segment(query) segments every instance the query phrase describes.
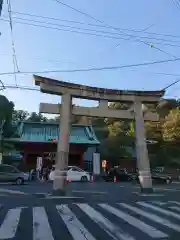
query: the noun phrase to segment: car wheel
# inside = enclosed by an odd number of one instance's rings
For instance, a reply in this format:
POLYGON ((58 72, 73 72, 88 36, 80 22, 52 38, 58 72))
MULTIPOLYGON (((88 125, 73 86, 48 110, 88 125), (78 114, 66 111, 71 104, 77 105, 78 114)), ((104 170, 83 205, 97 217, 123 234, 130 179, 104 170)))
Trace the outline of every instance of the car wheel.
POLYGON ((88 180, 87 176, 82 176, 81 179, 82 182, 87 182, 88 180))
POLYGON ((18 185, 22 185, 24 182, 25 181, 21 178, 17 178, 19 179, 16 179, 16 184, 18 185))

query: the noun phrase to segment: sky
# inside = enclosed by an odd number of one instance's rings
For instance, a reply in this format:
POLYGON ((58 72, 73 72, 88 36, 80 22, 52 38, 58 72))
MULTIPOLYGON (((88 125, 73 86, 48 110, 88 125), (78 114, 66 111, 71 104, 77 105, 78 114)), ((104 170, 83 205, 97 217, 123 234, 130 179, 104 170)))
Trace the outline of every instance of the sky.
MULTIPOLYGON (((6 85, 13 85, 17 84, 23 86, 35 87, 33 79, 33 73, 39 71, 65 70, 109 66, 117 66, 171 59, 180 57, 180 35, 179 31, 180 13, 180 1, 179 8, 170 0, 134 0, 61 0, 66 3, 106 23, 115 28, 95 27, 86 24, 94 24, 103 25, 94 20, 62 5, 55 0, 35 0, 27 1, 21 0, 11 1, 13 36, 15 44, 16 56, 20 72, 33 72, 30 74, 17 74, 16 79, 14 75, 2 75, 1 73, 13 72, 12 43, 10 27, 9 23, 3 19, 8 19, 8 9, 6 1, 4 0, 3 9, 0 19, 0 80, 6 85), (91 31, 91 33, 112 36, 116 38, 109 38, 101 36, 94 36, 65 31, 61 29, 70 29, 67 27, 54 25, 50 25, 60 30, 21 24, 16 22, 27 22, 36 25, 51 26, 46 23, 50 23, 94 30, 102 32, 100 33, 91 31), (70 22, 50 20, 14 13, 17 12, 31 14, 71 21, 77 21, 85 24, 77 24, 70 22), (166 34, 175 36, 177 37, 165 36, 156 34, 166 34), (35 20, 44 22, 43 23, 31 22, 35 20), (31 19, 25 21, 16 18, 27 19, 31 19), (125 29, 127 30, 116 30, 117 28, 125 29), (131 30, 136 30, 140 32, 129 31, 131 30), (155 38, 157 39, 148 39, 148 37, 155 38), (126 38, 127 40, 117 38, 126 38), (141 42, 144 41, 149 44, 141 42)), ((179 75, 180 79, 180 61, 171 62, 155 65, 140 67, 133 67, 115 70, 111 70, 71 73, 48 73, 39 75, 46 76, 60 80, 99 87, 120 89, 151 90, 159 90, 178 79, 178 76, 165 75, 160 73, 179 75)), ((0 92, 15 103, 15 108, 30 111, 39 111, 39 102, 56 103, 60 102, 60 97, 41 93, 37 91, 31 91, 15 89, 6 89, 0 92)), ((180 89, 180 82, 169 89, 166 93, 166 97, 179 97, 180 89)), ((92 106, 96 103, 86 100, 77 100, 76 98, 75 103, 81 105, 92 106)), ((85 32, 85 30, 75 30, 77 31, 85 32)))

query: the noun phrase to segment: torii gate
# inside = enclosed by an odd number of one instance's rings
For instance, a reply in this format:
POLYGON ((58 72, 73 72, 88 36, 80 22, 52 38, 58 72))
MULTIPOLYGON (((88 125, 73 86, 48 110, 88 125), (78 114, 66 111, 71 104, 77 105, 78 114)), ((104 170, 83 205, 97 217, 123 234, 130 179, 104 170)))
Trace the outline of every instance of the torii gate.
POLYGON ((54 104, 40 103, 40 113, 60 114, 60 120, 61 128, 57 150, 57 154, 55 176, 53 187, 55 191, 61 194, 65 192, 65 185, 66 169, 68 165, 69 142, 69 138, 71 115, 87 116, 94 117, 126 119, 133 119, 135 122, 136 150, 137 154, 137 166, 139 171, 140 180, 143 192, 153 192, 152 183, 146 141, 144 125, 144 120, 154 121, 158 121, 159 117, 157 113, 151 112, 147 109, 144 113, 142 105, 147 103, 152 104, 157 103, 164 94, 164 91, 130 91, 99 88, 76 84, 56 80, 35 75, 34 74, 35 84, 39 86, 42 93, 51 93, 49 94, 61 95, 61 104, 54 104), (99 107, 78 107, 76 106, 72 107, 72 97, 94 100, 99 100, 99 107), (131 104, 131 108, 127 110, 117 110, 108 108, 108 102, 123 102, 131 104))

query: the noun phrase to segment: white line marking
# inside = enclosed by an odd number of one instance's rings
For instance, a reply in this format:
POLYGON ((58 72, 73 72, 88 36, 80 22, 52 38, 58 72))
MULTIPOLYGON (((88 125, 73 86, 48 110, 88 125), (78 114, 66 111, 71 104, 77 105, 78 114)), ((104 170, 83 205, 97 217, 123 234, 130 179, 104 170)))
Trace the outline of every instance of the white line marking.
POLYGON ((180 181, 173 181, 172 184, 180 184, 180 181))
POLYGON ((168 188, 162 188, 158 187, 160 188, 154 188, 154 190, 168 191, 176 192, 180 191, 180 189, 168 188))
POLYGON ((167 210, 160 208, 156 206, 154 206, 150 204, 142 202, 137 202, 137 204, 144 207, 149 208, 156 211, 164 214, 168 216, 171 216, 180 220, 180 215, 177 214, 167 210))
POLYGON ((79 198, 77 199, 82 198, 84 197, 80 197, 68 196, 46 196, 46 199, 76 199, 79 198))
POLYGON ((51 228, 49 224, 48 218, 45 210, 44 207, 34 207, 33 210, 33 240, 54 240, 52 233, 51 228))
POLYGON ((139 229, 143 232, 150 236, 150 237, 155 238, 159 238, 164 237, 164 233, 163 233, 151 226, 146 224, 138 219, 130 215, 125 213, 122 211, 110 206, 109 204, 98 204, 107 211, 122 219, 123 221, 127 222, 131 225, 139 229))
POLYGON ((83 190, 85 191, 81 190, 74 190, 71 192, 78 193, 83 193, 96 194, 108 194, 108 192, 94 191, 89 191, 83 190))
POLYGON ((75 204, 83 211, 95 222, 110 236, 115 240, 135 240, 133 237, 126 233, 121 230, 118 226, 113 224, 106 218, 96 210, 92 208, 92 207, 87 204, 81 203, 83 204, 75 204))
MULTIPOLYGON (((169 220, 162 218, 154 214, 150 213, 147 212, 136 207, 132 206, 129 205, 124 203, 120 203, 120 205, 138 214, 150 219, 151 220, 158 223, 163 225, 176 231, 180 232, 180 226, 176 224, 171 223, 169 220)), ((165 234, 163 234, 167 236, 164 237, 166 237, 168 236, 165 234)))
POLYGON ((66 226, 68 229, 74 240, 95 240, 95 239, 84 226, 76 217, 74 213, 65 205, 57 205, 56 207, 62 219, 66 225, 66 226))
POLYGON ((180 212, 180 207, 170 206, 171 207, 167 207, 178 212, 180 212))
POLYGON ((160 206, 166 205, 168 203, 158 201, 154 201, 151 203, 154 203, 160 206))
POLYGON ((16 233, 17 227, 20 219, 21 209, 22 208, 16 208, 14 209, 10 209, 7 213, 3 222, 0 228, 0 239, 7 239, 14 238, 16 233))
POLYGON ((161 196, 165 196, 162 194, 153 193, 149 194, 144 194, 140 192, 133 192, 131 193, 136 194, 140 196, 154 197, 161 196))
POLYGON ((172 203, 180 206, 180 202, 174 201, 169 201, 167 202, 172 203))

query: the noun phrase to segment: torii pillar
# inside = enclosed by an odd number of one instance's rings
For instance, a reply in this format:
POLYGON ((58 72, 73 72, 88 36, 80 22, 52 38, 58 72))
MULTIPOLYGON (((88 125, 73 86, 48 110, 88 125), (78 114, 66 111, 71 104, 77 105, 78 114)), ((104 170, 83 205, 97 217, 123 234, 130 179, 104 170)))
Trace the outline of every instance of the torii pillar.
POLYGON ((69 147, 70 126, 71 122, 71 117, 72 99, 71 95, 68 93, 66 93, 62 95, 61 100, 61 112, 60 121, 59 125, 61 125, 61 129, 59 135, 59 139, 57 147, 56 163, 55 172, 55 177, 53 182, 53 186, 54 194, 61 195, 65 195, 66 175, 68 165, 69 147))
POLYGON ((150 168, 150 164, 148 154, 146 138, 144 122, 143 110, 143 106, 141 102, 137 101, 135 101, 134 104, 135 124, 135 131, 136 145, 137 165, 139 172, 139 179, 141 186, 141 188, 142 192, 149 193, 153 192, 152 183, 150 168))

